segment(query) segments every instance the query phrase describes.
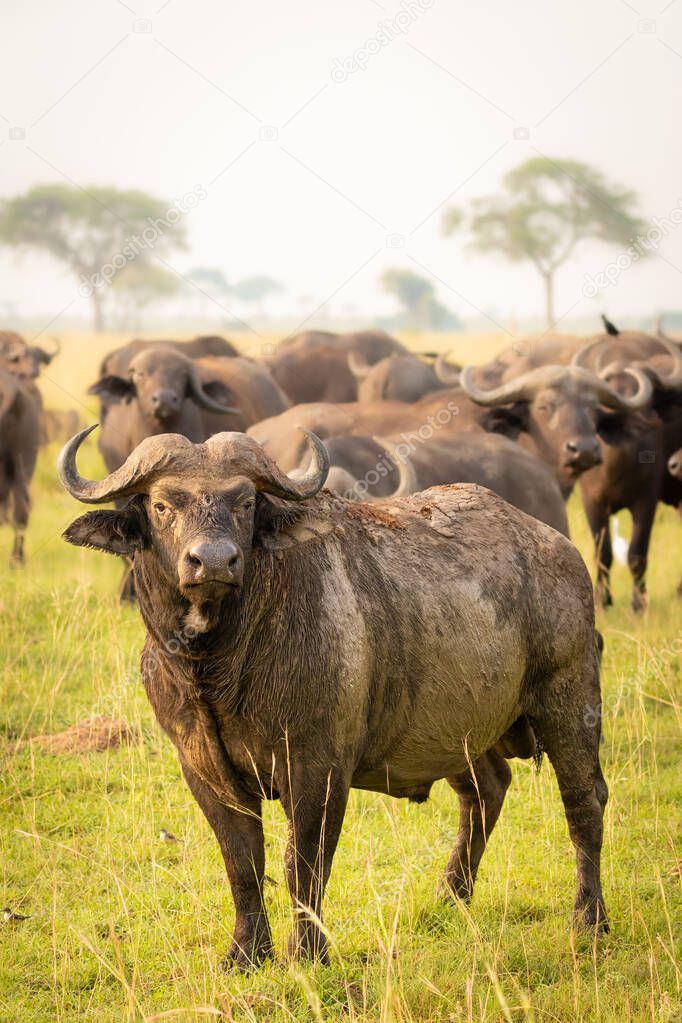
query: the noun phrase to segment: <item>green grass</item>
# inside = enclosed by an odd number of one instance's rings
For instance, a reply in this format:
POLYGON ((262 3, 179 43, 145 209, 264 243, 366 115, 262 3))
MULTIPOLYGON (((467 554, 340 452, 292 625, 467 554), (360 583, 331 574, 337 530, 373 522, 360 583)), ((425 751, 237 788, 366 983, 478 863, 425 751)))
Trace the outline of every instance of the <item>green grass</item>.
MULTIPOLYGON (((682 528, 671 511, 661 510, 652 546, 649 611, 638 619, 629 610, 629 582, 624 568, 615 570, 616 607, 599 620, 606 639, 603 680, 605 702, 603 760, 610 791, 603 858, 604 888, 613 931, 597 946, 570 931, 575 863, 552 770, 546 761, 539 776, 526 762, 513 762, 514 782, 484 860, 471 907, 439 907, 434 890, 457 833, 456 796, 441 782, 424 807, 360 792, 353 792, 326 899, 326 920, 333 946, 331 967, 286 965, 283 954, 291 916, 281 869, 286 827, 279 805, 268 805, 265 818, 271 884, 266 892, 280 960, 255 974, 233 977, 218 968, 228 943, 234 913, 218 847, 183 782, 170 742, 159 731, 143 693, 137 664, 144 631, 135 610, 118 606, 115 595, 121 569, 115 560, 64 545, 58 533, 80 511, 54 481, 54 449, 42 453, 24 571, 6 569, 11 534, 0 529, 2 668, 0 678, 0 903, 32 915, 24 924, 0 926, 0 1022, 151 1020, 304 1021, 482 1021, 681 1020, 681 879, 671 872, 682 853, 682 803, 680 673, 682 621, 675 591, 682 569, 682 528), (102 754, 50 756, 24 741, 34 734, 57 731, 95 713, 126 717, 143 735, 140 745, 102 754), (165 825, 181 839, 177 844, 160 843, 157 832, 165 825)), ((575 539, 589 558, 586 526, 576 502, 571 509, 575 539)))

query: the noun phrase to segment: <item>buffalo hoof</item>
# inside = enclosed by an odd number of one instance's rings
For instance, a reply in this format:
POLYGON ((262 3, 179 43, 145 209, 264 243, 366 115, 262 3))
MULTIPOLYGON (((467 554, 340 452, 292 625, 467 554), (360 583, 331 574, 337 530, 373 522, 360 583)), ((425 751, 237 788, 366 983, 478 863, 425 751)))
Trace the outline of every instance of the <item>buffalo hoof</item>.
POLYGON ((253 947, 248 951, 244 948, 234 943, 221 962, 220 967, 224 972, 241 973, 249 972, 258 968, 268 959, 273 958, 274 952, 272 943, 264 943, 257 947, 253 947))
POLYGON ((598 606, 604 609, 613 606, 613 599, 611 593, 610 588, 602 584, 598 584, 595 588, 595 599, 597 606, 598 606))
POLYGON ((457 875, 445 875, 441 881, 438 890, 437 897, 442 902, 451 904, 459 902, 469 903, 472 899, 474 886, 474 880, 469 877, 465 877, 457 875))
POLYGON ((633 593, 631 603, 632 610, 637 613, 645 611, 648 607, 649 600, 646 591, 634 590, 633 593))
POLYGON ((607 934, 611 931, 603 901, 594 902, 575 908, 573 916, 573 924, 576 930, 592 935, 596 934, 607 934))

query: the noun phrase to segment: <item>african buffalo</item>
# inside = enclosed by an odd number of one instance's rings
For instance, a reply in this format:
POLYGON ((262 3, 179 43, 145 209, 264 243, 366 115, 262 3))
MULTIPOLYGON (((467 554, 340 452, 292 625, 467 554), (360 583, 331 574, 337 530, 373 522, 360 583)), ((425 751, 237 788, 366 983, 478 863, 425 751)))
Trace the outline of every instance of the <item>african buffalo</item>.
POLYGON ((357 401, 364 403, 381 400, 396 400, 410 403, 418 400, 427 393, 442 389, 445 385, 438 376, 434 363, 410 354, 393 354, 371 365, 363 356, 353 351, 348 354, 348 365, 357 382, 357 401))
MULTIPOLYGON (((611 605, 610 573, 613 557, 610 533, 610 516, 622 509, 629 509, 633 520, 632 537, 628 552, 628 562, 633 580, 632 607, 638 611, 647 606, 646 577, 649 544, 658 501, 680 508, 682 504, 682 486, 666 472, 666 461, 682 443, 682 356, 678 345, 663 335, 657 337, 638 331, 615 331, 610 329, 589 339, 547 338, 532 345, 515 361, 509 357, 502 377, 508 384, 517 379, 516 371, 528 374, 530 366, 540 373, 547 362, 566 361, 608 380, 609 386, 622 395, 631 395, 634 387, 632 371, 645 374, 649 381, 648 397, 638 412, 624 417, 600 416, 599 434, 602 441, 602 463, 581 475, 580 484, 585 510, 595 542, 597 557, 597 596, 603 606, 611 605)), ((496 374, 500 379, 499 363, 478 369, 490 379, 496 374)))
POLYGON ((130 453, 145 437, 165 433, 180 433, 195 441, 204 440, 209 434, 202 418, 202 412, 220 413, 224 423, 228 417, 237 416, 240 411, 228 405, 228 394, 220 380, 202 380, 197 365, 185 355, 173 348, 156 347, 142 350, 130 361, 126 377, 108 373, 89 388, 88 393, 98 396, 105 411, 100 446, 107 468, 113 470, 122 464, 130 453))
POLYGON ((627 370, 638 386, 634 395, 619 394, 603 379, 585 369, 557 366, 531 372, 518 380, 487 391, 473 384, 471 367, 462 371, 462 388, 449 388, 433 392, 410 404, 393 401, 361 402, 337 404, 315 403, 295 406, 280 416, 258 423, 248 431, 287 472, 299 466, 303 448, 294 428, 300 424, 324 438, 342 434, 369 435, 419 434, 421 438, 452 436, 473 430, 501 433, 521 442, 550 466, 565 496, 569 494, 581 472, 598 463, 601 457, 600 436, 629 427, 638 408, 646 403, 651 393, 651 381, 640 369, 627 370))
POLYGON ((50 364, 61 351, 61 345, 57 338, 52 339, 53 343, 51 351, 37 345, 29 345, 18 333, 7 331, 0 331, 0 360, 10 372, 23 379, 34 380, 39 376, 42 367, 50 364))
POLYGON ((516 507, 568 536, 568 522, 564 500, 555 478, 549 467, 519 445, 498 434, 460 433, 446 440, 437 438, 418 444, 406 442, 398 438, 389 439, 354 436, 331 437, 324 442, 330 458, 330 470, 326 486, 347 497, 358 499, 400 497, 435 486, 452 483, 475 483, 486 487, 516 507))
POLYGON ((147 349, 156 347, 173 348, 192 359, 211 356, 224 357, 238 356, 239 352, 231 342, 221 336, 202 336, 186 341, 164 340, 144 340, 136 339, 107 354, 100 365, 100 376, 113 375, 126 376, 131 360, 139 353, 147 349))
POLYGON ((5 368, 0 368, 0 515, 5 522, 9 516, 10 505, 14 538, 10 564, 17 565, 24 561, 24 536, 28 523, 30 508, 30 487, 35 467, 41 434, 40 425, 40 406, 34 396, 32 382, 20 379, 5 368))
MULTIPOLYGON (((228 424, 232 430, 244 431, 258 421, 280 414, 290 407, 290 401, 264 365, 242 358, 207 357, 195 360, 201 381, 209 388, 220 386, 220 401, 238 407, 238 413, 228 424)), ((223 431, 226 425, 224 414, 208 410, 202 414, 207 437, 214 433, 223 431)))
POLYGON ((371 365, 392 354, 408 354, 403 345, 382 331, 371 331, 337 334, 321 331, 310 331, 296 335, 281 342, 273 354, 265 357, 263 361, 292 403, 296 404, 319 401, 334 402, 355 401, 357 394, 357 382, 348 365, 348 355, 353 351, 371 365))
POLYGON ((669 339, 623 333, 617 336, 604 335, 593 340, 576 358, 597 367, 616 389, 626 392, 631 385, 626 370, 634 365, 646 373, 653 386, 646 409, 648 416, 642 419, 642 429, 626 430, 616 443, 605 443, 603 464, 581 477, 580 484, 584 507, 595 542, 597 557, 597 596, 602 605, 611 606, 610 571, 613 557, 610 533, 610 517, 622 509, 628 509, 632 517, 632 534, 628 552, 628 563, 633 583, 631 604, 634 610, 641 611, 647 606, 646 574, 650 539, 658 502, 682 508, 682 482, 667 472, 667 462, 682 444, 682 351, 669 339))
POLYGON ((504 757, 546 750, 555 769, 577 858, 576 922, 591 928, 607 928, 599 869, 606 787, 599 762, 600 683, 592 588, 583 560, 568 539, 476 485, 435 488, 391 503, 361 504, 321 491, 329 467, 324 445, 310 434, 311 467, 294 480, 284 474, 249 436, 224 432, 197 446, 177 434, 147 438, 118 470, 99 483, 79 475, 75 456, 89 429, 69 441, 59 459, 59 476, 70 495, 90 505, 131 497, 124 510, 95 510, 74 521, 64 534, 69 542, 132 557, 142 616, 148 631, 142 658, 143 681, 158 720, 176 746, 185 778, 218 839, 231 884, 237 916, 228 960, 242 968, 272 956, 273 946, 263 895, 265 855, 261 808, 263 798, 280 798, 291 827, 285 874, 296 914, 292 951, 327 958, 321 921, 323 897, 351 786, 424 801, 433 782, 445 777, 460 797, 460 829, 440 890, 445 898, 469 898, 486 841, 498 816, 512 775, 504 757))
POLYGON ((577 364, 540 366, 495 387, 485 388, 474 382, 474 367, 465 367, 461 374, 461 386, 470 399, 481 406, 495 409, 499 420, 498 430, 518 439, 547 463, 553 470, 565 497, 569 496, 578 477, 602 461, 601 439, 608 441, 622 436, 630 429, 635 430, 633 415, 646 408, 652 393, 652 386, 648 376, 639 369, 627 366, 622 370, 635 384, 634 394, 619 393, 604 378, 577 364))

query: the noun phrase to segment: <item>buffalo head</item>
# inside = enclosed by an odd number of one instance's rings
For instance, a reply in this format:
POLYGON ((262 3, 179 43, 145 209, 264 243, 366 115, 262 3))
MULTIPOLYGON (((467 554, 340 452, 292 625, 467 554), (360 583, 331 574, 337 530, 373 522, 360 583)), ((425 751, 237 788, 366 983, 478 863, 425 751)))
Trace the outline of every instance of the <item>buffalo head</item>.
POLYGON ((23 379, 36 379, 39 375, 42 367, 50 364, 53 359, 61 350, 60 342, 55 338, 52 344, 51 350, 37 345, 28 345, 21 336, 13 332, 0 332, 0 358, 5 365, 6 369, 14 375, 23 379))
POLYGON ((184 601, 189 621, 202 632, 214 621, 223 598, 241 589, 257 530, 271 528, 275 520, 293 515, 290 502, 299 502, 316 494, 324 484, 329 466, 326 450, 315 434, 306 433, 312 456, 310 468, 293 478, 284 475, 255 440, 243 434, 228 432, 215 435, 202 444, 194 444, 179 434, 163 434, 145 439, 120 467, 99 483, 82 478, 76 467, 76 452, 94 427, 88 427, 70 440, 59 455, 58 472, 67 492, 84 503, 99 504, 127 497, 132 499, 122 509, 92 511, 73 522, 64 534, 69 542, 133 558, 138 591, 161 584, 184 601))
POLYGON ((602 462, 600 437, 611 439, 617 436, 615 420, 645 408, 651 399, 653 387, 649 377, 639 369, 628 367, 625 371, 636 386, 632 395, 619 394, 605 379, 579 365, 550 365, 537 368, 491 389, 484 389, 474 384, 473 367, 464 367, 461 376, 461 387, 475 403, 496 409, 490 427, 515 437, 524 432, 529 436, 537 452, 554 470, 565 494, 571 488, 578 475, 602 462))
POLYGON ((195 363, 182 353, 171 348, 159 347, 142 350, 130 361, 127 377, 111 374, 104 376, 89 388, 88 393, 99 395, 105 405, 118 401, 131 401, 135 398, 144 417, 162 423, 170 423, 180 412, 184 401, 188 399, 207 411, 234 414, 237 410, 226 405, 230 395, 225 385, 218 381, 201 382, 195 363))

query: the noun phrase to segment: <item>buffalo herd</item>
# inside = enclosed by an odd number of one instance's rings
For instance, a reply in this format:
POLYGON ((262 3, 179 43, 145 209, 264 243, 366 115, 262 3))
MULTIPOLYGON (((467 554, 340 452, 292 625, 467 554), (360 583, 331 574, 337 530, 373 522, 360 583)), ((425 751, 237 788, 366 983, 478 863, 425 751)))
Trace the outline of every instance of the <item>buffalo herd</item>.
MULTIPOLYGON (((603 607, 612 603, 610 516, 628 508, 634 525, 628 555, 636 613, 647 607, 646 560, 658 502, 682 508, 682 348, 665 334, 621 331, 608 321, 594 337, 551 335, 515 342, 485 365, 459 366, 442 355, 416 355, 381 330, 342 334, 311 330, 287 339, 257 359, 244 357, 228 340, 211 335, 186 342, 135 340, 106 356, 89 391, 100 401, 99 445, 108 473, 100 482, 79 475, 77 452, 94 427, 73 430, 59 457, 58 474, 69 495, 96 508, 74 521, 64 533, 70 543, 119 555, 130 565, 124 596, 136 596, 147 631, 141 662, 144 685, 158 720, 176 747, 185 779, 219 841, 234 898, 237 919, 228 961, 242 969, 273 955, 264 895, 265 859, 261 801, 279 798, 289 821, 286 877, 296 917, 292 953, 327 958, 322 899, 352 786, 424 802, 434 781, 446 779, 460 799, 460 829, 440 886, 443 898, 468 899, 511 778, 509 758, 548 755, 556 774, 577 859, 576 924, 601 931, 608 929, 599 869, 606 787, 599 763, 600 637, 594 626, 594 595, 584 563, 569 539, 565 503, 577 484, 597 550, 596 596, 603 607)), ((34 379, 55 354, 7 333, 0 335, 0 502, 14 516, 13 562, 22 561, 31 476, 48 421, 34 379)), ((51 425, 55 437, 68 425, 63 419, 51 425)))

